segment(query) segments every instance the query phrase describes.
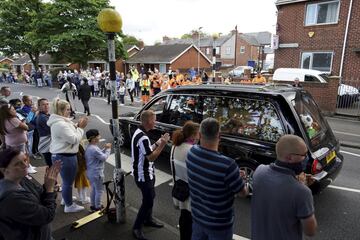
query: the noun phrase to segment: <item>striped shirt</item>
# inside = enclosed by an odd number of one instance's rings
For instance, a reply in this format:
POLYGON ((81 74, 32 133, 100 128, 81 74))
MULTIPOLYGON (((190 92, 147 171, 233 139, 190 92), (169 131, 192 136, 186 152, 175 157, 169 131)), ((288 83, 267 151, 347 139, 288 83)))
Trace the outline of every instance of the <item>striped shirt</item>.
POLYGON ((215 230, 222 230, 232 227, 234 219, 234 213, 233 209, 234 195, 242 190, 245 185, 240 176, 239 169, 234 160, 217 152, 206 149, 198 145, 194 145, 190 150, 187 156, 188 180, 190 190, 192 215, 194 220, 196 222, 204 227, 215 230))
POLYGON ((145 182, 154 179, 154 169, 153 162, 151 162, 145 157, 151 154, 153 150, 149 138, 144 131, 139 127, 135 132, 132 138, 131 144, 132 158, 133 173, 135 181, 141 182, 145 182))

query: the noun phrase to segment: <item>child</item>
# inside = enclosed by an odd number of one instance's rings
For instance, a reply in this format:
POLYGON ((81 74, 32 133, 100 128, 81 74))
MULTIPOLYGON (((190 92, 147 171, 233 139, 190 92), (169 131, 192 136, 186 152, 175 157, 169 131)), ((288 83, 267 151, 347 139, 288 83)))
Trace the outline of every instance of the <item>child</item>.
POLYGON ((93 211, 97 211, 102 208, 101 201, 101 197, 104 191, 103 183, 104 177, 104 164, 107 158, 109 157, 111 149, 111 144, 109 143, 105 144, 105 149, 101 150, 98 146, 100 139, 100 135, 97 129, 91 129, 86 132, 86 136, 89 142, 89 144, 86 150, 85 155, 87 170, 87 175, 90 181, 91 187, 91 192, 90 196, 91 204, 90 209, 93 211))
POLYGON ((120 86, 118 90, 119 96, 120 106, 124 106, 124 101, 126 89, 124 85, 124 82, 122 81, 120 81, 120 86))

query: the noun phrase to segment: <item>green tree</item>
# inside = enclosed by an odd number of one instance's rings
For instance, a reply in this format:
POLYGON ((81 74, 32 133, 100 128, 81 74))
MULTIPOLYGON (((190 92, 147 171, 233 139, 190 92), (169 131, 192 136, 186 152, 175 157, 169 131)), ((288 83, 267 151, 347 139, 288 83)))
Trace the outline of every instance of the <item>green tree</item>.
POLYGON ((43 14, 46 4, 41 2, 41 0, 2 0, 0 7, 0 51, 7 55, 20 54, 27 53, 35 67, 38 68, 39 58, 40 53, 46 51, 47 47, 48 39, 46 32, 42 32, 39 27, 39 23, 43 20, 43 14))
MULTIPOLYGON (((63 59, 72 62, 80 63, 82 66, 86 66, 88 60, 99 59, 107 60, 107 37, 99 28, 96 19, 99 12, 104 8, 109 7, 109 0, 54 0, 51 6, 48 10, 48 17, 52 16, 53 18, 49 21, 50 25, 44 27, 52 29, 50 38, 50 42, 52 47, 50 54, 57 60, 63 59)), ((116 37, 116 57, 122 57, 126 56, 122 42, 120 42, 116 37)))
POLYGON ((141 41, 136 38, 136 37, 129 35, 124 35, 122 38, 122 43, 125 45, 136 45, 137 47, 141 47, 140 44, 141 46, 141 41))

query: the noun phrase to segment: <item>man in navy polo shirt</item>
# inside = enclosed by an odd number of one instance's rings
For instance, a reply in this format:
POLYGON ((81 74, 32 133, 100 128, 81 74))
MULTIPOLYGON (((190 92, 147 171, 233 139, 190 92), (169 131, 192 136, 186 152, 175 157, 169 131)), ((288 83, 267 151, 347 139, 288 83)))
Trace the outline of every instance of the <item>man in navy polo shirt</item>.
POLYGON ((277 161, 269 165, 260 165, 256 170, 253 176, 253 180, 252 213, 252 234, 251 239, 256 240, 285 240, 289 239, 294 240, 303 240, 303 233, 309 236, 315 235, 317 226, 314 210, 313 199, 311 191, 305 184, 307 179, 300 176, 304 175, 302 162, 307 158, 308 150, 306 145, 302 138, 294 135, 283 135, 276 144, 277 161))
POLYGON ((215 240, 219 239, 224 240, 232 240, 233 233, 234 211, 233 209, 234 195, 238 193, 242 196, 248 195, 248 190, 240 175, 239 168, 233 159, 225 156, 218 152, 218 147, 220 139, 220 126, 218 121, 213 118, 207 118, 201 122, 200 129, 200 145, 194 145, 190 150, 187 157, 188 178, 191 200, 191 208, 193 219, 193 227, 192 240, 210 239, 215 240))

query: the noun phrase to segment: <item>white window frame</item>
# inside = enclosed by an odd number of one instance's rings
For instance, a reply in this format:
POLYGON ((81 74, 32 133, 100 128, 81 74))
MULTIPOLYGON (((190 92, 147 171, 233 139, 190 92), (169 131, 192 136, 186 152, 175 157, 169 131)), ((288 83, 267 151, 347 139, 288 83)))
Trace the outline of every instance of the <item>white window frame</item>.
POLYGON ((245 52, 245 46, 240 46, 240 54, 244 54, 245 52))
POLYGON ((210 55, 210 49, 208 48, 206 48, 206 55, 210 55))
POLYGON ((330 69, 329 71, 320 71, 322 72, 331 74, 334 57, 334 52, 332 51, 305 51, 300 53, 300 67, 303 68, 303 54, 311 54, 310 62, 309 67, 309 69, 313 70, 317 70, 318 69, 313 69, 313 55, 316 54, 322 53, 323 54, 331 54, 331 58, 330 69))
POLYGON ((227 46, 229 47, 226 47, 225 52, 226 55, 230 55, 231 53, 231 47, 227 46))
POLYGON ((220 47, 217 46, 216 49, 216 55, 220 54, 220 47))
POLYGON ((315 3, 310 3, 305 5, 305 11, 304 22, 304 26, 324 25, 335 24, 337 24, 339 22, 340 4, 340 0, 335 0, 331 1, 315 3), (319 5, 329 4, 330 3, 335 3, 333 2, 338 2, 338 7, 337 11, 336 20, 335 22, 321 23, 313 23, 309 24, 305 23, 307 22, 308 7, 311 5, 315 5, 316 7, 316 13, 315 17, 317 22, 318 11, 318 9, 317 11, 319 5))

